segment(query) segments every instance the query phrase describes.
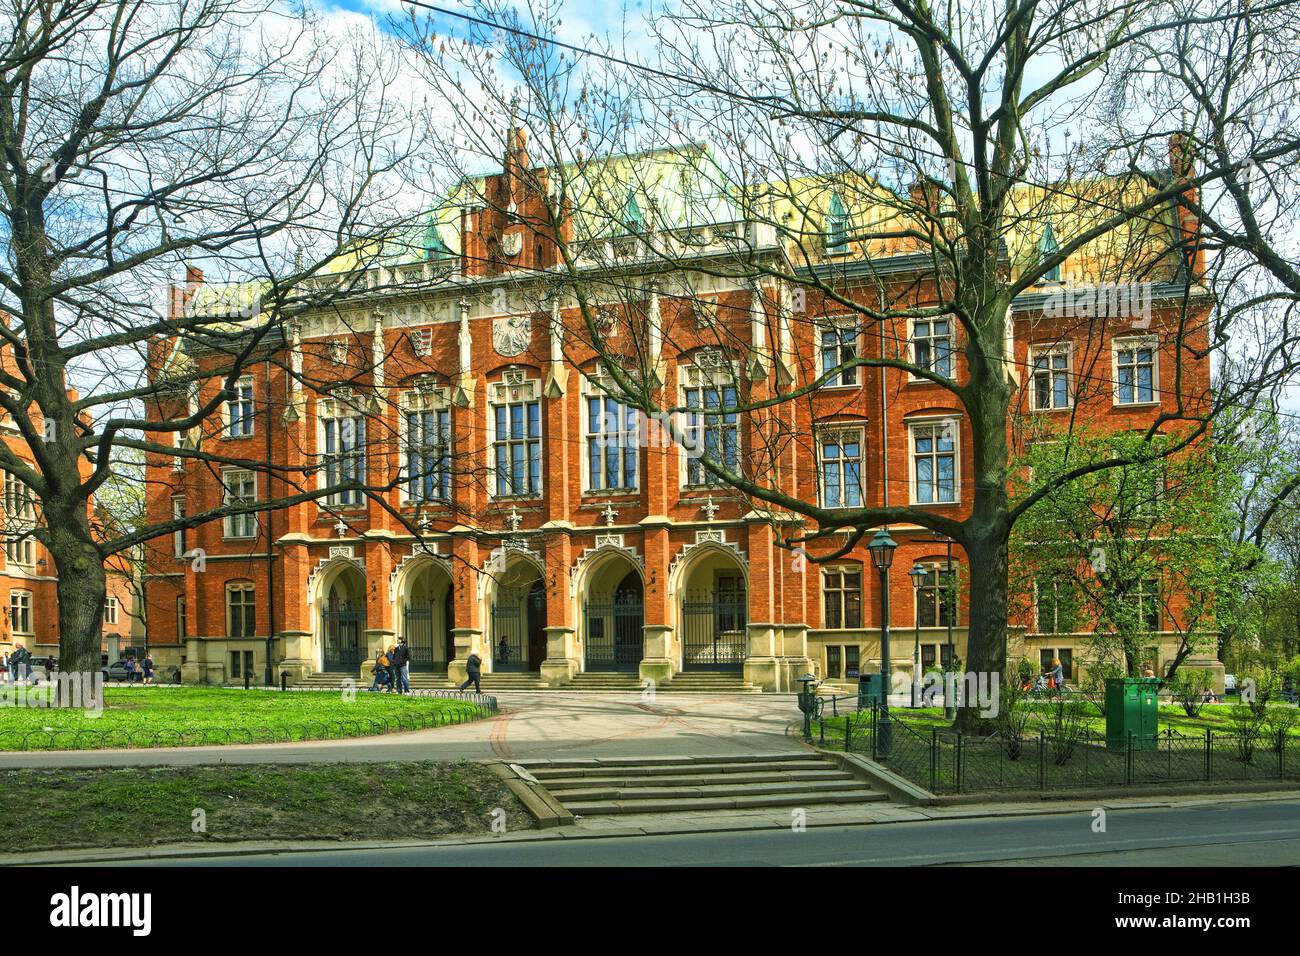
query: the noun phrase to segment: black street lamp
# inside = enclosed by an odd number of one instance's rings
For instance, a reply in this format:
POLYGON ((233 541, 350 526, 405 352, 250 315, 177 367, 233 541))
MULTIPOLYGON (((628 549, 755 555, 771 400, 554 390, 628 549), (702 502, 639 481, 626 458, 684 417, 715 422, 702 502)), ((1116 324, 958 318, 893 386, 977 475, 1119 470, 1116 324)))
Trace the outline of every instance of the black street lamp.
POLYGON ((916 708, 918 703, 920 680, 920 653, 919 649, 920 627, 920 592, 930 571, 918 561, 914 565, 909 574, 912 579, 914 588, 915 618, 912 689, 911 698, 911 707, 916 708))
POLYGON ((888 574, 897 544, 883 527, 873 537, 868 546, 874 565, 879 572, 881 600, 881 710, 877 726, 877 755, 883 759, 888 759, 892 751, 892 728, 889 709, 889 695, 892 688, 889 635, 890 613, 888 574))
MULTIPOLYGON (((948 661, 944 668, 945 674, 955 661, 955 649, 953 639, 953 632, 956 613, 955 587, 956 581, 956 571, 952 558, 953 538, 938 532, 933 532, 934 539, 946 543, 946 564, 943 574, 944 604, 947 615, 947 641, 948 661)), ((955 694, 950 694, 948 690, 955 690, 956 674, 951 685, 945 681, 945 720, 953 720, 956 716, 956 707, 955 694)))

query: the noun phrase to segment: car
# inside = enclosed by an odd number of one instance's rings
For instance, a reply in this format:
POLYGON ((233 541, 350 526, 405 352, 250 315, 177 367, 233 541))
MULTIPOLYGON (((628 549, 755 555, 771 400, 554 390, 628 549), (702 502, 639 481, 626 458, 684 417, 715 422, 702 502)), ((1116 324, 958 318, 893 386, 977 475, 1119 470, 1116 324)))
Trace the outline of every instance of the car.
POLYGON ((103 669, 103 674, 105 682, 113 681, 120 682, 126 682, 128 678, 124 660, 120 659, 113 662, 103 669))
POLYGON ((1224 679, 1224 687, 1225 693, 1232 693, 1236 691, 1236 677, 1232 674, 1225 674, 1224 679))

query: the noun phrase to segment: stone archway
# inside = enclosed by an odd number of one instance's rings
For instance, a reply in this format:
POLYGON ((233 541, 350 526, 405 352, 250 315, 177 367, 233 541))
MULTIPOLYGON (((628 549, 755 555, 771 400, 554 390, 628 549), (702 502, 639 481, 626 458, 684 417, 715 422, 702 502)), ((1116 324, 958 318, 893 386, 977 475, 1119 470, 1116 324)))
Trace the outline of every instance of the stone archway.
POLYGON ((366 657, 365 633, 366 629, 366 601, 364 573, 353 561, 341 560, 325 566, 317 576, 313 603, 315 608, 316 654, 320 670, 327 672, 359 673, 361 664, 366 657))
POLYGON ((747 570, 735 547, 714 542, 699 542, 683 554, 680 565, 674 569, 674 605, 681 670, 741 671, 749 651, 747 627, 748 607, 748 583, 747 570))
POLYGON ((644 656, 644 584, 640 566, 620 550, 610 550, 606 555, 597 554, 586 566, 577 593, 583 648, 583 671, 637 671, 644 656))
POLYGON ((454 639, 452 635, 454 616, 452 579, 444 561, 428 557, 419 557, 404 566, 395 584, 394 593, 397 604, 394 620, 400 635, 405 638, 411 655, 411 671, 416 672, 444 672, 455 656, 454 639))
POLYGON ((504 557, 504 569, 493 575, 486 592, 489 613, 485 647, 488 670, 496 672, 538 672, 547 657, 546 622, 546 591, 544 569, 539 562, 520 553, 507 551, 504 557))

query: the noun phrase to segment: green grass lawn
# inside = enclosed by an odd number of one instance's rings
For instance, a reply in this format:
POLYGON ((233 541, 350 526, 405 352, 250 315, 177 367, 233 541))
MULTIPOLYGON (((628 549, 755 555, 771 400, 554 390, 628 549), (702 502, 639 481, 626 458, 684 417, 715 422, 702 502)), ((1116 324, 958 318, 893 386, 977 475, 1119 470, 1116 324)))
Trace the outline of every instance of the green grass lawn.
POLYGON ((145 846, 156 843, 255 840, 389 840, 407 838, 433 839, 443 835, 490 832, 493 810, 504 809, 506 830, 531 829, 535 823, 502 782, 479 763, 319 764, 284 766, 214 766, 183 768, 0 770, 0 819, 5 821, 7 851, 60 847, 145 846))
POLYGON ((224 688, 114 688, 106 688, 104 710, 98 714, 78 709, 38 709, 8 706, 0 707, 0 751, 190 746, 355 737, 455 723, 485 715, 485 710, 468 701, 426 697, 360 693, 346 700, 341 692, 286 692, 224 688))

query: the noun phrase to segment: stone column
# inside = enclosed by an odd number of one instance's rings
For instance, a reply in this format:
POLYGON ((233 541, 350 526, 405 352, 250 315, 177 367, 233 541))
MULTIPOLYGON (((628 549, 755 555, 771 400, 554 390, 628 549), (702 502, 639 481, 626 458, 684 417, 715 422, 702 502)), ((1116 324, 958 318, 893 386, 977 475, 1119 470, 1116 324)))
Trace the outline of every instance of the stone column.
POLYGON ((451 565, 454 593, 453 603, 454 615, 452 631, 455 653, 454 659, 448 662, 448 678, 458 684, 466 680, 466 662, 471 652, 483 657, 483 611, 479 594, 480 549, 474 540, 464 536, 457 536, 452 539, 453 560, 451 565))
POLYGON ((639 670, 641 678, 651 680, 658 684, 670 681, 677 672, 679 657, 674 630, 671 624, 671 611, 667 577, 670 547, 668 527, 664 522, 651 522, 647 519, 643 543, 646 577, 644 593, 644 636, 643 657, 639 670))
POLYGON ((576 625, 574 603, 570 587, 570 575, 572 564, 572 539, 566 532, 549 535, 544 547, 545 551, 547 600, 547 625, 545 629, 547 641, 547 656, 540 668, 540 676, 549 686, 558 686, 570 681, 580 669, 580 659, 575 630, 576 625))

